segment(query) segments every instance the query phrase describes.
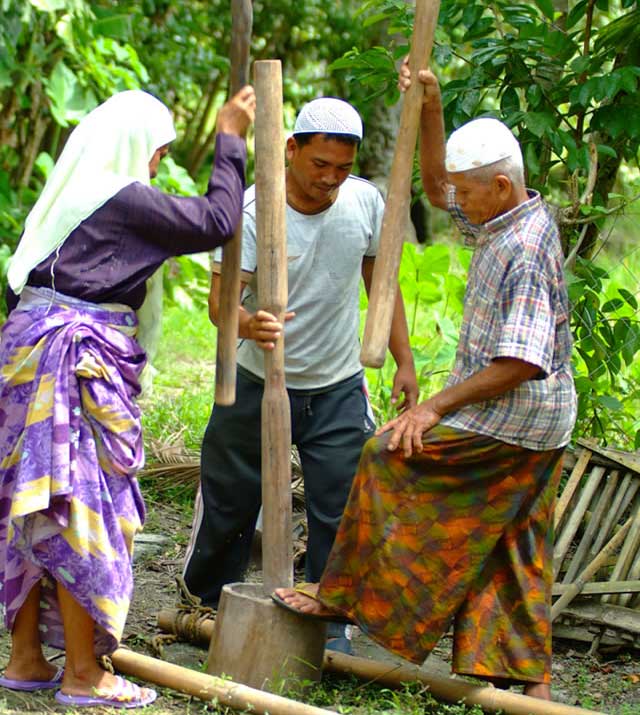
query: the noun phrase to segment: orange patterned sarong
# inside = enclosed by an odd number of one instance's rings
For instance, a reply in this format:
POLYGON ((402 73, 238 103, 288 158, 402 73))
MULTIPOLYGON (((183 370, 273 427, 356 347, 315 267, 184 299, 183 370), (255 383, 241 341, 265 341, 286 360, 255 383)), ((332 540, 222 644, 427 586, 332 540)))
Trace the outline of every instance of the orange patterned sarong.
POLYGON ((387 649, 415 663, 422 663, 454 619, 453 671, 480 677, 498 677, 527 682, 549 683, 551 671, 552 518, 563 450, 533 451, 483 436, 439 425, 423 436, 424 451, 405 460, 400 449, 388 452, 386 437, 371 439, 366 443, 337 536, 320 584, 319 598, 328 606, 352 618, 362 631, 387 649))

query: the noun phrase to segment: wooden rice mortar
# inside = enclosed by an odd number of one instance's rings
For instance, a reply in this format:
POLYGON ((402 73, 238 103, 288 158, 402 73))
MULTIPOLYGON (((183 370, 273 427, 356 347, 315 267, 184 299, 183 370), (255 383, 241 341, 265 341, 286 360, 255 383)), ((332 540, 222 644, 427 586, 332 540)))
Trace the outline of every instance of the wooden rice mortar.
MULTIPOLYGON (((236 378, 236 361, 239 313, 242 230, 242 214, 233 237, 223 248, 221 269, 216 364, 215 403, 226 406, 235 404, 236 378)), ((230 64, 231 68, 230 85, 230 97, 248 83, 250 46, 252 30, 252 0, 231 0, 232 19, 230 64)))
MULTIPOLYGON (((605 715, 598 712, 554 702, 546 701, 490 687, 479 686, 464 680, 438 676, 423 671, 416 666, 396 666, 334 652, 325 654, 324 669, 337 673, 354 675, 368 682, 375 682, 392 687, 400 687, 405 683, 422 682, 436 698, 451 702, 463 702, 469 706, 477 704, 487 712, 502 712, 508 715, 605 715)), ((269 693, 218 677, 204 674, 196 671, 124 649, 118 649, 112 656, 112 662, 117 671, 149 682, 187 694, 205 701, 213 701, 239 711, 250 712, 261 715, 335 715, 334 711, 327 710, 269 693)))
POLYGON ((423 99, 423 86, 417 79, 418 71, 427 66, 431 53, 440 4, 439 0, 416 0, 416 11, 409 60, 412 82, 404 97, 397 140, 391 170, 380 236, 379 249, 375 261, 360 359, 363 365, 378 368, 384 363, 390 335, 397 290, 397 282, 403 243, 409 216, 413 162, 423 99))

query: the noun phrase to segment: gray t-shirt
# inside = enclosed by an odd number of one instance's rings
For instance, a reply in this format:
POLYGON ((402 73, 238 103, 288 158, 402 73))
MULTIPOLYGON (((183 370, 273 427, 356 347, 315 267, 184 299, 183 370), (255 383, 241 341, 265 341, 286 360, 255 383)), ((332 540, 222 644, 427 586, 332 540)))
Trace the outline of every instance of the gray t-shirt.
MULTIPOLYGON (((361 370, 359 332, 359 290, 363 257, 374 257, 377 251, 384 206, 381 194, 371 182, 350 175, 341 186, 335 203, 325 211, 312 215, 302 214, 287 205, 286 212, 288 255, 288 310, 297 313, 285 326, 285 367, 287 387, 294 389, 314 389, 326 387, 352 376, 361 370)), ((248 281, 242 300, 244 307, 251 312, 257 311, 257 258, 255 212, 255 186, 250 186, 245 193, 243 220, 242 268, 244 281, 248 281)), ((251 340, 242 340, 238 348, 238 364, 260 378, 264 378, 264 352, 251 340)), ((215 260, 220 261, 220 254, 216 253, 215 260)))

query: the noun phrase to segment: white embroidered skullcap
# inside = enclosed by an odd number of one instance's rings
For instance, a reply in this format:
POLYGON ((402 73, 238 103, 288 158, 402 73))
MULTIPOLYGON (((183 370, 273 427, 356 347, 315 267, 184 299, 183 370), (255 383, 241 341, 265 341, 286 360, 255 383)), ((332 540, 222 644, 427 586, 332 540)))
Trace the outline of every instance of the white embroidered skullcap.
POLYGON ((446 170, 453 173, 467 171, 490 165, 507 158, 511 158, 517 166, 523 166, 522 154, 519 143, 509 128, 497 119, 491 118, 479 118, 465 124, 452 133, 446 145, 446 170))
POLYGON ((313 100, 306 104, 299 113, 295 123, 293 134, 306 133, 319 133, 352 135, 361 140, 363 135, 363 125, 361 117, 355 108, 346 101, 331 97, 326 97, 313 100))

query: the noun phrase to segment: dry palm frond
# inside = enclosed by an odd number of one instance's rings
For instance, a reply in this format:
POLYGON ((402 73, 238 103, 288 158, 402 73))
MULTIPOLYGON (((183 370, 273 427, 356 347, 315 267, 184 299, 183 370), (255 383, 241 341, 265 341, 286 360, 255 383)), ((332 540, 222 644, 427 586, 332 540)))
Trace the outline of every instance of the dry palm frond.
MULTIPOLYGON (((191 489, 195 490, 199 482, 200 474, 200 452, 195 449, 189 449, 184 445, 183 436, 184 428, 163 441, 157 440, 151 440, 146 444, 147 464, 139 471, 138 476, 143 479, 152 480, 154 489, 158 492, 179 490, 185 492, 191 489)), ((291 452, 292 503, 294 512, 305 512, 304 483, 300 458, 295 446, 291 452)))
POLYGON ((153 440, 149 441, 146 446, 147 464, 138 474, 140 478, 153 480, 153 486, 156 491, 178 490, 185 491, 196 488, 200 475, 200 456, 198 450, 185 448, 183 437, 184 429, 170 435, 165 441, 153 440))

